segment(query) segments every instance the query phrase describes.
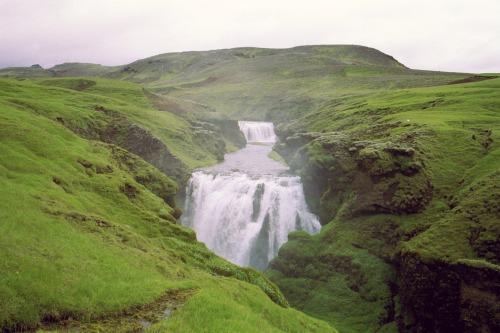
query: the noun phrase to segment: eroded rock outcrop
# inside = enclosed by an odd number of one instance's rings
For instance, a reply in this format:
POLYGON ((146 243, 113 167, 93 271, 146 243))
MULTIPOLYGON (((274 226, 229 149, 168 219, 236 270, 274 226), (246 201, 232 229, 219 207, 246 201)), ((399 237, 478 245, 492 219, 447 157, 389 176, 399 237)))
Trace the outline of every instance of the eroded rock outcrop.
POLYGON ((421 212, 432 199, 432 186, 415 149, 408 145, 393 142, 357 141, 345 134, 338 133, 321 134, 317 133, 295 134, 285 139, 283 144, 278 147, 279 152, 288 157, 291 168, 302 175, 305 189, 313 208, 321 217, 324 224, 340 213, 343 218, 367 214, 382 213, 404 214, 421 212))
POLYGON ((109 122, 105 128, 98 131, 99 138, 104 142, 114 144, 123 148, 143 158, 143 159, 174 180, 179 184, 184 184, 189 177, 188 168, 179 158, 173 155, 167 146, 150 132, 142 127, 129 121, 117 112, 97 106, 96 111, 105 113, 109 118, 109 122))
POLYGON ((219 133, 227 140, 239 148, 245 147, 246 143, 245 137, 239 128, 237 120, 222 116, 218 117, 210 117, 210 114, 199 117, 204 124, 208 124, 208 126, 212 126, 212 131, 219 133))
POLYGON ((429 139, 417 131, 409 131, 401 136, 379 136, 377 140, 361 140, 352 134, 338 132, 322 133, 287 133, 277 131, 281 136, 281 143, 275 147, 287 160, 294 171, 301 174, 310 206, 321 218, 323 224, 328 224, 319 235, 311 237, 290 234, 290 242, 280 249, 279 255, 269 266, 268 273, 273 281, 278 284, 293 305, 311 314, 325 314, 324 320, 335 321, 336 315, 345 310, 318 310, 310 304, 313 298, 330 293, 331 301, 345 299, 360 299, 369 303, 374 312, 379 311, 379 319, 370 321, 373 326, 369 331, 375 332, 386 324, 401 332, 497 332, 500 328, 500 281, 499 258, 500 174, 498 170, 487 173, 466 186, 461 180, 459 191, 443 196, 443 188, 434 189, 431 174, 426 165, 434 162, 420 145, 429 139), (363 293, 374 285, 380 286, 377 305, 363 293), (343 270, 344 262, 359 263, 365 261, 362 265, 343 270), (337 283, 339 275, 345 282, 350 290, 342 289, 337 283), (384 272, 377 276, 372 269, 384 266, 384 272), (384 260, 375 266, 369 261, 384 260), (310 287, 301 287, 306 279, 310 287), (344 296, 353 291, 357 296, 344 296))
POLYGON ((189 100, 174 98, 164 95, 144 91, 144 94, 148 97, 151 102, 159 111, 172 113, 189 121, 195 131, 202 129, 214 133, 200 133, 197 137, 205 147, 207 137, 212 137, 216 140, 209 140, 209 150, 216 155, 219 160, 221 160, 226 147, 221 145, 220 139, 224 139, 233 144, 239 148, 243 148, 247 142, 239 129, 237 120, 217 112, 218 111, 208 105, 189 100))
POLYGON ((412 252, 400 254, 399 258, 401 278, 401 285, 400 290, 403 303, 403 315, 399 321, 400 330, 404 332, 496 332, 500 330, 500 272, 497 267, 480 260, 463 260, 453 263, 425 259, 412 252))
POLYGON ((240 148, 245 146, 246 142, 242 134, 237 125, 237 121, 226 120, 222 120, 216 124, 212 122, 198 121, 190 121, 193 127, 194 137, 198 144, 206 149, 214 155, 220 161, 222 161, 226 152, 226 144, 225 139, 234 144, 240 148))

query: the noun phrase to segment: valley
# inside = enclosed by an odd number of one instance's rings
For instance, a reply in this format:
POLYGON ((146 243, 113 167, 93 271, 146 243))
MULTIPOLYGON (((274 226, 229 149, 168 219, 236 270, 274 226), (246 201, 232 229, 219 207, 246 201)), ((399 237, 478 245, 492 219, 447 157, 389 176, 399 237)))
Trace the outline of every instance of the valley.
MULTIPOLYGON (((499 330, 500 245, 500 78, 494 74, 482 75, 411 70, 390 56, 368 47, 348 45, 320 45, 281 49, 248 48, 163 54, 117 67, 73 63, 61 64, 49 69, 38 67, 0 69, 0 304, 0 327, 5 331, 62 331, 82 325, 86 330, 115 328, 121 332, 415 332, 493 332, 499 330), (179 222, 191 212, 182 208, 190 192, 188 183, 194 169, 211 168, 247 144, 237 120, 273 122, 277 138, 271 153, 285 161, 296 179, 300 177, 308 207, 321 224, 316 229, 294 228, 274 257, 243 262, 261 271, 231 263, 212 253, 210 243, 179 222), (164 321, 154 311, 137 320, 127 321, 148 304, 160 303, 168 295, 181 295, 182 304, 164 321), (150 318, 148 328, 140 324, 145 317, 150 318)), ((219 226, 218 235, 228 230, 228 226, 219 226)))

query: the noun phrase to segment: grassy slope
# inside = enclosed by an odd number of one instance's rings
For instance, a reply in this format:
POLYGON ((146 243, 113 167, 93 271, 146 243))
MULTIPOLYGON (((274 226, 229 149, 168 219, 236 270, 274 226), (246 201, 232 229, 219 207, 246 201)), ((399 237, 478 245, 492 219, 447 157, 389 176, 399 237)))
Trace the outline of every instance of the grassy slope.
POLYGON ((129 82, 95 78, 79 79, 45 79, 16 82, 2 80, 3 95, 5 100, 52 119, 61 118, 70 126, 84 130, 93 127, 103 129, 107 126, 104 116, 95 110, 97 105, 118 112, 134 123, 141 125, 166 144, 174 155, 178 156, 189 168, 194 168, 209 165, 216 162, 216 158, 209 152, 195 143, 191 127, 185 120, 168 112, 160 112, 153 108, 139 85, 129 82), (83 91, 74 91, 75 87, 83 87, 83 91))
MULTIPOLYGON (((31 83, 2 80, 0 106, 0 269, 0 326, 4 329, 35 327, 42 321, 56 321, 70 318, 81 322, 128 313, 138 305, 154 301, 170 290, 196 290, 181 309, 177 310, 164 325, 172 332, 212 332, 223 326, 226 331, 315 332, 334 331, 328 325, 276 304, 286 305, 279 292, 256 271, 239 268, 217 257, 196 241, 193 232, 175 224, 173 203, 175 184, 141 159, 115 146, 80 138, 53 119, 60 116, 75 122, 83 121, 99 126, 99 117, 92 112, 92 106, 99 103, 128 112, 132 116, 139 111, 140 95, 135 85, 120 82, 113 88, 112 81, 102 81, 101 91, 79 93, 60 88, 38 86, 31 83), (125 96, 120 100, 100 95, 102 91, 125 96), (192 321, 201 313, 210 314, 210 320, 192 321), (220 302, 228 305, 222 310, 220 302), (163 199, 154 194, 163 194, 163 199)), ((145 118, 154 112, 144 104, 145 118)), ((135 328, 128 326, 119 329, 126 331, 135 328)), ((100 323, 104 330, 112 329, 100 323)))
MULTIPOLYGON (((166 98, 170 108, 187 103, 188 108, 200 109, 196 117, 210 117, 219 113, 239 119, 262 120, 271 120, 279 123, 300 117, 318 108, 332 99, 363 92, 383 91, 393 89, 439 85, 468 77, 468 74, 419 71, 408 69, 391 57, 381 52, 367 47, 348 45, 318 45, 281 49, 243 48, 197 52, 170 53, 139 60, 130 64, 114 68, 88 64, 62 64, 49 69, 54 76, 101 76, 142 83, 146 89, 166 98)), ((41 69, 23 68, 8 68, 0 71, 0 76, 22 77, 41 69)))
POLYGON ((462 74, 440 73, 409 70, 382 53, 364 52, 370 49, 342 46, 320 46, 283 50, 273 50, 251 49, 233 50, 220 61, 212 61, 207 57, 192 60, 185 70, 168 72, 154 81, 146 85, 148 89, 171 96, 195 101, 209 105, 221 112, 242 119, 265 119, 280 122, 300 117, 315 109, 333 98, 356 92, 431 85, 452 81, 467 76, 462 74))
POLYGON ((263 302, 263 296, 255 286, 228 279, 222 283, 213 280, 205 282, 206 287, 185 303, 183 309, 170 319, 154 326, 148 332, 156 333, 165 332, 190 332, 194 333, 203 332, 207 333, 216 332, 230 333, 235 332, 315 332, 320 333, 337 331, 324 322, 313 319, 298 311, 291 309, 284 309, 273 303, 263 302))
MULTIPOLYGON (((433 200, 424 212, 413 215, 393 215, 381 214, 347 219, 336 216, 318 235, 311 237, 302 236, 282 247, 273 269, 267 273, 283 291, 292 305, 315 317, 334 322, 342 332, 372 332, 397 329, 393 320, 401 315, 397 302, 389 287, 396 284, 395 271, 390 264, 394 262, 397 253, 416 252, 419 257, 451 264, 461 262, 483 263, 498 268, 498 242, 499 228, 498 181, 500 165, 500 117, 499 111, 500 91, 500 79, 467 84, 409 89, 341 98, 282 129, 290 133, 307 131, 326 133, 340 131, 351 136, 352 140, 396 141, 416 147, 434 188, 433 200), (335 268, 323 268, 316 258, 333 261, 335 268), (337 307, 331 304, 346 304, 337 307), (321 269, 327 269, 323 275, 321 269)), ((309 149, 314 159, 327 161, 327 152, 309 149)))
MULTIPOLYGON (((271 120, 281 122, 305 115, 333 98, 355 92, 391 89, 401 87, 424 86, 449 82, 455 79, 448 74, 443 74, 420 72, 399 68, 337 64, 333 66, 329 66, 323 62, 311 64, 311 58, 290 59, 284 56, 269 56, 252 60, 246 59, 237 59, 190 74, 182 73, 159 80, 147 85, 148 89, 180 98, 192 100, 212 106, 222 112, 237 118, 271 120), (281 70, 279 64, 288 64, 281 70), (254 70, 262 68, 262 72, 254 70), (267 71, 268 66, 273 69, 267 71)), ((456 77, 466 77, 461 74, 456 77)))
POLYGON ((338 100, 299 121, 301 127, 313 132, 326 132, 341 131, 353 134, 361 139, 390 140, 395 137, 411 132, 416 132, 420 137, 417 143, 422 149, 422 158, 428 163, 427 169, 430 174, 437 193, 436 199, 452 194, 496 170, 500 161, 495 145, 485 148, 484 144, 489 137, 495 144, 500 138, 498 130, 498 94, 499 79, 475 83, 395 91, 338 100), (381 125, 383 129, 376 132, 372 129, 381 125), (491 136, 485 131, 492 131, 491 136))
POLYGON ((1 215, 2 289, 0 294, 2 301, 1 321, 2 328, 17 323, 22 326, 36 324, 42 317, 89 316, 112 310, 116 311, 139 302, 150 301, 169 285, 152 263, 141 267, 144 256, 139 249, 147 233, 155 233, 160 227, 171 232, 172 227, 169 222, 160 223, 156 215, 162 210, 171 211, 171 207, 167 206, 136 183, 129 174, 122 172, 112 160, 108 149, 98 144, 91 144, 79 139, 63 128, 44 118, 32 115, 2 104, 2 158, 1 215), (112 166, 112 174, 100 174, 79 164, 77 160, 84 160, 94 166, 112 166), (118 189, 127 183, 140 191, 133 203, 118 189), (119 247, 129 241, 135 245, 119 247), (98 227, 101 220, 104 227, 98 227))
MULTIPOLYGON (((241 119, 285 121, 302 116, 316 109, 333 98, 361 92, 380 91, 388 89, 436 85, 465 78, 468 74, 418 71, 408 69, 391 57, 376 50, 367 47, 347 45, 333 45, 329 46, 303 46, 287 49, 241 48, 200 52, 191 52, 163 54, 137 61, 130 64, 114 68, 87 64, 66 64, 55 66, 49 70, 56 76, 102 76, 142 83, 146 89, 165 96, 173 103, 189 103, 202 109, 202 113, 209 114, 216 110, 220 113, 241 119)), ((33 69, 14 69, 0 70, 0 75, 14 77, 18 75, 24 76, 33 69)))

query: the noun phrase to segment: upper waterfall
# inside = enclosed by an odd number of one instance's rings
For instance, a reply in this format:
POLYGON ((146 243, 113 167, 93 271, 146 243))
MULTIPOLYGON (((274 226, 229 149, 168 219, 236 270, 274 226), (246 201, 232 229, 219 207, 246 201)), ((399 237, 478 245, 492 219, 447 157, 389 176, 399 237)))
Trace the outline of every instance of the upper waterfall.
POLYGON ((247 142, 251 142, 272 143, 276 142, 276 137, 274 131, 274 127, 273 123, 267 122, 245 121, 239 121, 238 124, 240 129, 243 133, 247 142))

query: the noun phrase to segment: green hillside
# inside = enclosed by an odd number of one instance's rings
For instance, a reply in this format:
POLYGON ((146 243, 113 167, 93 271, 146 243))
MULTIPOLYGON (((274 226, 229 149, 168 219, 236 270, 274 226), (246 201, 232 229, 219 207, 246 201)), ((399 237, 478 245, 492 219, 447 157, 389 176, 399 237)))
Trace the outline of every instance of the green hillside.
MULTIPOLYGON (((281 122, 297 118, 313 111, 333 99, 356 93, 439 85, 470 77, 470 74, 422 71, 409 69, 390 56, 371 48, 354 45, 316 45, 282 49, 240 48, 221 50, 162 54, 117 67, 109 67, 87 64, 69 63, 55 66, 48 70, 54 77, 69 76, 98 76, 131 81, 139 83, 149 91, 166 100, 165 104, 174 110, 178 104, 191 103, 191 107, 200 109, 205 117, 216 111, 234 118, 250 120, 266 120, 281 122)), ((25 69, 14 68, 0 70, 0 77, 26 77, 25 69)))
MULTIPOLYGON (((137 85, 117 81, 97 80, 84 92, 73 91, 74 83, 91 85, 88 80, 24 81, 0 80, 0 184, 0 305, 0 327, 5 331, 39 328, 44 331, 67 330, 130 332, 142 331, 142 323, 152 323, 148 331, 203 332, 265 331, 274 332, 318 332, 335 331, 328 324, 310 318, 288 307, 279 290, 259 273, 251 269, 237 267, 216 256, 197 241, 193 231, 175 224, 180 212, 174 201, 178 185, 141 158, 113 144, 105 143, 92 136, 110 120, 95 105, 115 111, 128 120, 141 119, 141 123, 166 140, 171 148, 176 146, 175 135, 187 130, 185 123, 171 115, 152 109, 137 85), (158 320, 172 301, 182 302, 168 321, 158 320)), ((189 153, 195 154, 200 147, 190 147, 189 153)))
POLYGON ((312 237, 298 232, 280 250, 279 255, 271 264, 267 274, 280 288, 293 306, 313 316, 329 321, 345 332, 428 331, 438 332, 497 331, 500 315, 498 296, 500 269, 500 190, 500 112, 500 79, 493 79, 475 83, 403 90, 347 97, 335 100, 308 116, 279 128, 283 144, 277 148, 303 178, 309 200, 326 225, 318 235, 312 237))
POLYGON ((439 84, 466 77, 467 75, 409 70, 391 57, 381 52, 367 47, 347 45, 333 46, 304 46, 287 49, 271 49, 243 48, 203 52, 191 52, 160 55, 135 62, 110 76, 144 83, 148 89, 157 93, 184 100, 191 100, 208 105, 223 113, 239 119, 259 119, 280 122, 298 117, 312 111, 333 98, 338 96, 357 92, 439 84))
POLYGON ((168 112, 159 112, 139 85, 123 81, 89 78, 90 79, 76 78, 74 79, 47 79, 16 82, 2 81, 3 100, 19 108, 28 110, 56 121, 78 134, 88 139, 99 140, 118 145, 144 157, 151 163, 181 183, 188 177, 190 169, 215 163, 218 156, 226 150, 226 143, 219 134, 213 133, 211 138, 207 135, 200 137, 193 124, 168 112))

